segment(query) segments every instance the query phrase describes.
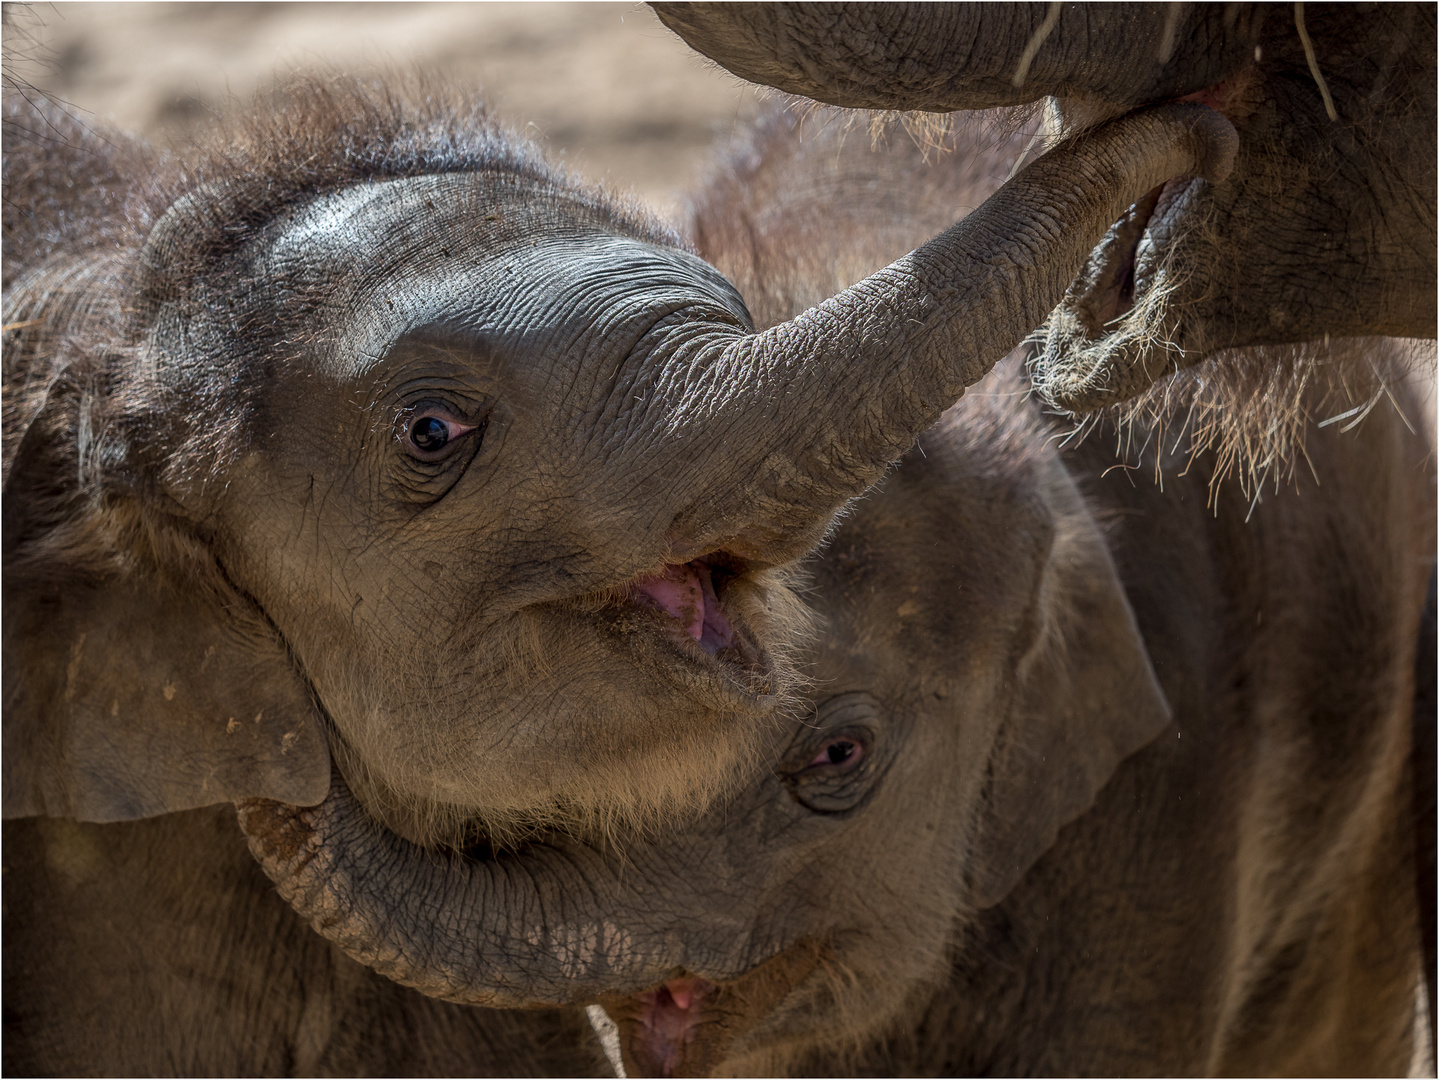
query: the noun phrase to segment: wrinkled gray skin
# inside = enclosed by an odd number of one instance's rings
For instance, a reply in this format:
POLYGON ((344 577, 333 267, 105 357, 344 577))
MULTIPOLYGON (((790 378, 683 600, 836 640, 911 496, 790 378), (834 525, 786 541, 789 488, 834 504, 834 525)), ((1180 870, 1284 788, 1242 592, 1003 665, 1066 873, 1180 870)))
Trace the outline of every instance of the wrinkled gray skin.
MULTIPOLYGON (((522 866, 457 853, 563 826, 575 837, 693 814, 735 781, 796 702, 797 605, 778 569, 809 553, 844 507, 1051 308, 1106 224, 1144 190, 1174 175, 1223 179, 1235 150, 1232 126, 1215 112, 1192 104, 1135 117, 1035 162, 955 229, 792 321, 755 334, 736 290, 660 225, 554 172, 461 99, 329 83, 294 86, 183 159, 90 131, 54 107, 8 104, 5 163, 4 811, 24 865, 5 874, 7 924, 7 999, 36 1002, 4 1046, 26 1069, 263 1069, 180 1023, 136 1056, 105 1056, 66 1024, 90 1024, 99 1043, 132 1030, 126 1002, 83 1022, 53 1009, 77 971, 125 969, 124 944, 159 931, 131 924, 93 958, 100 930, 52 921, 49 911, 85 911, 104 926, 108 896, 141 897, 164 855, 126 855, 113 865, 139 877, 107 890, 104 874, 65 874, 67 833, 37 819, 65 819, 102 850, 120 842, 89 828, 242 800, 242 824, 288 900, 354 959, 434 997, 499 1006, 574 1002, 596 986, 642 989, 673 965, 654 927, 607 903, 611 885, 575 876, 598 856, 578 840, 522 866), (662 585, 704 584, 706 639, 662 585), (608 960, 586 980, 576 975, 598 947, 608 960)), ((185 957, 181 933, 148 974, 204 1016, 234 1012, 256 983, 208 984, 185 957)), ((210 840, 136 824, 138 853, 210 840)), ((214 951, 225 919, 198 930, 214 951)))
POLYGON ((1044 390, 1058 405, 1083 411, 1139 394, 1157 378, 1227 348, 1375 334, 1434 337, 1439 284, 1436 219, 1435 7, 1428 4, 701 4, 655 3, 658 16, 694 47, 744 78, 847 107, 943 111, 1019 105, 1052 96, 1058 128, 1069 133, 1150 102, 1179 99, 1201 100, 1223 111, 1239 129, 1240 149, 1233 182, 1220 187, 1168 184, 1115 225, 1056 311, 1037 371, 1044 390), (1316 65, 1338 119, 1331 119, 1314 73, 1316 65), (1310 64, 1299 25, 1314 50, 1310 64))
MULTIPOLYGON (((599 1001, 618 1024, 619 1048, 630 1075, 977 1075, 1402 1074, 1409 1068, 1420 960, 1409 830, 1408 755, 1416 638, 1435 540, 1433 450, 1386 404, 1350 432, 1333 425, 1310 432, 1308 471, 1245 508, 1230 481, 1211 502, 1215 458, 1162 455, 1163 487, 1152 480, 1153 456, 1127 462, 1110 428, 1065 447, 1012 362, 973 389, 865 499, 856 502, 806 568, 823 630, 807 653, 811 704, 771 740, 746 789, 694 824, 601 850, 558 835, 500 857, 438 865, 417 848, 390 847, 394 876, 426 897, 483 893, 475 910, 437 934, 384 925, 395 891, 361 863, 334 858, 335 838, 370 829, 341 787, 313 812, 251 802, 240 813, 256 851, 285 894, 337 943, 403 979, 422 958, 456 976, 443 992, 462 1000, 477 990, 460 976, 485 964, 510 980, 557 965, 551 1000, 599 1001), (494 936, 481 912, 495 902, 524 912, 509 941, 494 936)), ((823 133, 810 113, 803 144, 790 117, 775 118, 698 197, 693 230, 700 250, 743 291, 760 325, 787 318, 850 268, 880 265, 932 230, 934 216, 979 202, 1007 172, 1019 144, 969 134, 927 164, 900 131, 882 154, 840 123, 823 133)), ((1373 340, 1352 358, 1393 373, 1400 407, 1414 410, 1389 343, 1373 340)), ((1307 404, 1339 410, 1316 389, 1307 404)))

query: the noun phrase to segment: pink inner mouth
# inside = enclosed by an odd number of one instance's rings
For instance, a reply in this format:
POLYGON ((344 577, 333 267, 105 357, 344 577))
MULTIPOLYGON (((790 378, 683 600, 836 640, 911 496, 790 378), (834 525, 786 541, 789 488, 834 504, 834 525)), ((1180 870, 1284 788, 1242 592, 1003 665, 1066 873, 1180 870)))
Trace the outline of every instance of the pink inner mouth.
POLYGON ((681 623, 685 633, 711 655, 733 644, 733 629, 720 607, 713 581, 712 567, 700 559, 684 564, 669 564, 659 573, 639 579, 632 587, 635 592, 681 623))
POLYGON ((693 1041, 702 1018, 703 1000, 715 987, 698 978, 681 978, 669 981, 659 988, 638 995, 641 1011, 636 1049, 652 1070, 653 1075, 672 1076, 683 1062, 686 1046, 693 1041))
POLYGON ((1186 102, 1195 102, 1216 110, 1236 124, 1254 114, 1260 100, 1258 93, 1262 80, 1257 68, 1252 66, 1241 70, 1229 78, 1210 86, 1177 99, 1186 102))

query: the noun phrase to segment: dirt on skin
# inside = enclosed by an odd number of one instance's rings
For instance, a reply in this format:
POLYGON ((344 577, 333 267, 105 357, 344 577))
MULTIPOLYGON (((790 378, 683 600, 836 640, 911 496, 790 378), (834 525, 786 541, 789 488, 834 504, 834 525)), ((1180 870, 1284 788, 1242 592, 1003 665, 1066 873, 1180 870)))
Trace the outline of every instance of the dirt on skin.
POLYGON ((286 72, 317 68, 360 73, 412 67, 456 80, 481 92, 502 119, 536 139, 577 171, 634 193, 653 208, 672 215, 678 207, 677 192, 693 179, 717 144, 757 109, 763 93, 706 61, 660 24, 648 6, 625 3, 46 3, 5 5, 5 72, 103 121, 163 143, 182 142, 233 96, 244 97, 286 72))

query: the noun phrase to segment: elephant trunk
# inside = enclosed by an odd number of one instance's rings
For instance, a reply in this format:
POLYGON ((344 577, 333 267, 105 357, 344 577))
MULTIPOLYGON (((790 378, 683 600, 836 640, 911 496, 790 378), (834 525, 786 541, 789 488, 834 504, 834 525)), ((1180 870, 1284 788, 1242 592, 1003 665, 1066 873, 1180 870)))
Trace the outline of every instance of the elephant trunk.
POLYGON ((797 557, 818 542, 836 509, 871 486, 922 432, 1047 316, 1108 226, 1144 193, 1175 177, 1196 174, 1217 183, 1230 172, 1239 139, 1222 115, 1197 104, 1171 104, 1136 112, 1063 144, 1030 165, 956 226, 875 274, 784 324, 750 336, 678 323, 656 345, 689 377, 668 409, 714 434, 713 484, 675 517, 672 546, 680 561, 720 548, 769 563, 797 557))
POLYGON ((308 809, 266 800, 247 800, 236 805, 251 850, 283 897, 321 934, 358 962, 427 995, 462 1004, 497 1007, 590 1001, 604 993, 633 992, 668 979, 681 962, 663 943, 663 930, 636 930, 655 921, 654 912, 629 912, 634 902, 597 851, 576 845, 563 848, 538 845, 524 852, 477 859, 421 849, 378 824, 365 814, 337 772, 326 800, 308 809))
POLYGON ((1215 84, 1251 61, 1264 17, 1262 4, 990 4, 653 3, 658 18, 692 47, 745 79, 843 107, 948 111, 1025 104, 1046 96, 1080 96, 1122 105, 1176 98, 1215 84))

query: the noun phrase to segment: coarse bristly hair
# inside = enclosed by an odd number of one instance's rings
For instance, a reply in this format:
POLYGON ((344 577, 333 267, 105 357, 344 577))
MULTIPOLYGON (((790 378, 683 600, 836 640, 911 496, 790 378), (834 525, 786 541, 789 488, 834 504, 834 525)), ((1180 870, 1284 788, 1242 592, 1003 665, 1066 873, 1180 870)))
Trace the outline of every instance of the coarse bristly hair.
MULTIPOLYGON (((702 253, 741 288, 760 328, 782 321, 917 247, 974 207, 1059 137, 1035 109, 1018 109, 978 123, 968 116, 843 111, 800 100, 777 100, 751 132, 721 153, 705 185, 690 198, 689 229, 702 253)), ((1248 507, 1264 483, 1287 483, 1303 465, 1305 434, 1317 424, 1358 422, 1372 407, 1397 407, 1411 427, 1433 426, 1433 417, 1415 416, 1396 391, 1403 382, 1415 381, 1421 399, 1434 382, 1434 342, 1369 338, 1226 351, 1160 380, 1131 400, 1084 415, 1059 414, 1054 423, 1071 438, 1113 438, 1121 467, 1153 470, 1157 479, 1202 454, 1214 454, 1212 494, 1232 484, 1248 507)), ((1170 299, 1161 288, 1143 301, 1162 308, 1170 299)))
POLYGON ((1291 484, 1305 467, 1305 440, 1309 430, 1336 425, 1347 431, 1362 422, 1374 408, 1393 408, 1411 430, 1433 432, 1432 398, 1435 367, 1435 342, 1409 339, 1355 338, 1227 351, 1161 380, 1135 398, 1083 417, 1071 417, 1066 439, 1102 438, 1114 441, 1117 467, 1150 472, 1161 485, 1166 469, 1182 470, 1202 455, 1211 456, 1209 489, 1212 505, 1217 513, 1225 484, 1233 482, 1247 509, 1267 486, 1291 484), (1430 401, 1428 416, 1423 410, 1426 396, 1430 401), (1414 392, 1403 392, 1410 382, 1414 392))

